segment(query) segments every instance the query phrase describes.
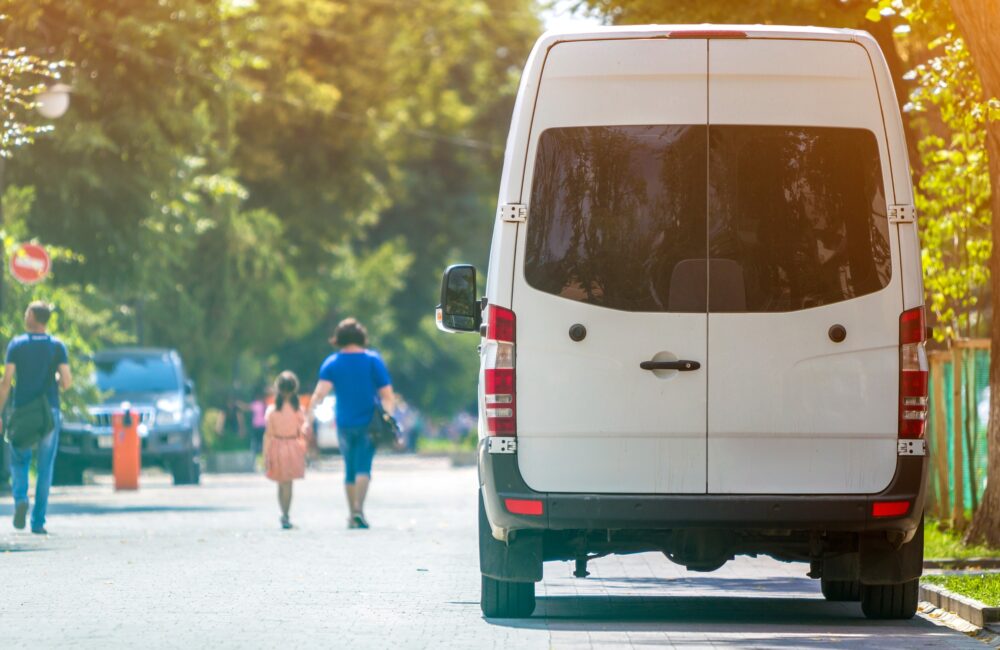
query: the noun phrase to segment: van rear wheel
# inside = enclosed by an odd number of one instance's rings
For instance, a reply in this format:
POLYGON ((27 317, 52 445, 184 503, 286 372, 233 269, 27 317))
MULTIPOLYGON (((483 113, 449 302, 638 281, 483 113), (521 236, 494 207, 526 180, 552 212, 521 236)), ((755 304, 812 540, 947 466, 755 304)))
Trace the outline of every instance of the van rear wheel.
POLYGON ((918 601, 919 579, 915 579, 904 583, 880 585, 861 585, 861 602, 862 610, 868 619, 910 619, 915 615, 918 601))
POLYGON ((529 617, 535 609, 535 582, 512 582, 495 580, 482 574, 481 601, 481 606, 484 616, 492 618, 520 618, 529 617))
POLYGON ((829 580, 825 578, 821 578, 821 588, 823 596, 827 601, 836 602, 858 602, 861 598, 861 586, 859 580, 829 580))

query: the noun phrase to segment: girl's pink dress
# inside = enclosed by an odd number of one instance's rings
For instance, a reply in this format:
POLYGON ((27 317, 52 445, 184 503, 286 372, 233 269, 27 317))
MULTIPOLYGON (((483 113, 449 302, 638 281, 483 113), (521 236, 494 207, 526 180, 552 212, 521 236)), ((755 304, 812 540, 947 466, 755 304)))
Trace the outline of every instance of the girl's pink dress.
POLYGON ((265 434, 268 438, 268 449, 266 457, 266 476, 270 479, 280 482, 304 478, 307 440, 300 432, 305 416, 302 410, 296 411, 286 404, 279 412, 272 407, 268 408, 266 418, 268 427, 265 434))

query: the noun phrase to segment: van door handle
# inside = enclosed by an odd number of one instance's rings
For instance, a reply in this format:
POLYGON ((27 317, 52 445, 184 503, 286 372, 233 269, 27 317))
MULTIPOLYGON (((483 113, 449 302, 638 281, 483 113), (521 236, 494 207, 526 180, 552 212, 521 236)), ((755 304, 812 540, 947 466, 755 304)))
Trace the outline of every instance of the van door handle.
POLYGON ((648 370, 667 370, 690 371, 700 369, 701 366, 700 362, 688 360, 678 360, 676 361, 644 361, 639 364, 641 369, 648 370))

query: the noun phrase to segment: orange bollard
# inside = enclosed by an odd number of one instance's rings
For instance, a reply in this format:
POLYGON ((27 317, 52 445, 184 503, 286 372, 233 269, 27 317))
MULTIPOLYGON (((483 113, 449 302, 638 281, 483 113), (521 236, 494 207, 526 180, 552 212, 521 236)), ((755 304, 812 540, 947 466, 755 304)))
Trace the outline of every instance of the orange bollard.
POLYGON ((138 432, 139 416, 135 413, 128 410, 123 413, 115 413, 112 420, 113 428, 113 470, 115 490, 137 490, 141 465, 141 450, 138 432))

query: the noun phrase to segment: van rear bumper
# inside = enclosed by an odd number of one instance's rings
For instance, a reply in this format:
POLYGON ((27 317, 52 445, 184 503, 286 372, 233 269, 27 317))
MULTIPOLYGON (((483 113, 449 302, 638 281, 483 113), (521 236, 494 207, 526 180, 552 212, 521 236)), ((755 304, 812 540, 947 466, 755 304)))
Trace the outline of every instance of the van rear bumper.
POLYGON ((666 495, 562 493, 535 492, 526 485, 518 469, 516 454, 490 454, 481 440, 479 447, 479 475, 487 516, 494 527, 508 530, 531 529, 554 530, 664 530, 684 528, 717 528, 751 530, 775 529, 860 532, 879 531, 912 531, 918 526, 923 512, 926 477, 926 456, 899 456, 894 477, 888 487, 880 493, 861 495, 666 495), (872 517, 872 505, 878 501, 905 501, 911 503, 908 512, 901 517, 872 517), (510 513, 504 505, 508 498, 541 501, 542 515, 523 515, 510 513))

